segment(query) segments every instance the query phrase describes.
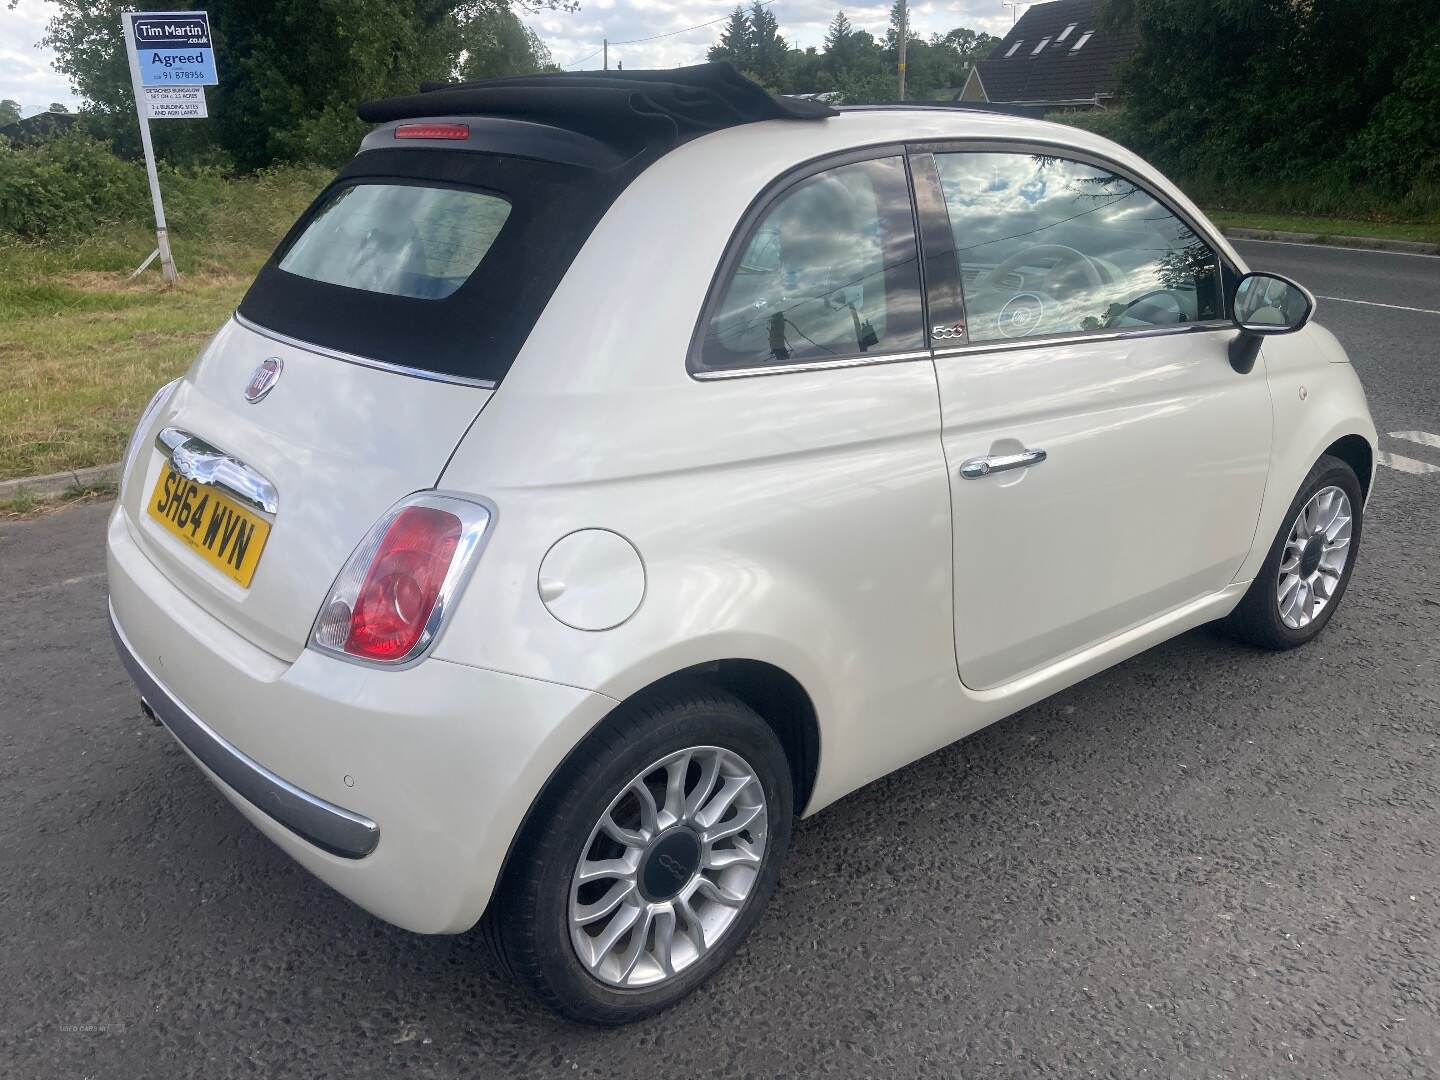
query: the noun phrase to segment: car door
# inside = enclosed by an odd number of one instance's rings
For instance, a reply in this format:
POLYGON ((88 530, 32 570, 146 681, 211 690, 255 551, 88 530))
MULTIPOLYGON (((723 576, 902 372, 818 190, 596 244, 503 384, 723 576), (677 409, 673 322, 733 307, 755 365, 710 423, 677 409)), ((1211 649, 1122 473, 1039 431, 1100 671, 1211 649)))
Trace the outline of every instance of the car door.
POLYGON ((941 149, 912 158, 923 221, 945 454, 952 493, 956 661, 963 682, 973 690, 998 687, 1228 585, 1250 550, 1266 478, 1271 432, 1270 394, 1261 368, 1241 374, 1228 363, 1227 346, 1236 333, 1225 317, 1221 260, 1194 228, 1136 181, 1107 164, 1007 148, 941 149))

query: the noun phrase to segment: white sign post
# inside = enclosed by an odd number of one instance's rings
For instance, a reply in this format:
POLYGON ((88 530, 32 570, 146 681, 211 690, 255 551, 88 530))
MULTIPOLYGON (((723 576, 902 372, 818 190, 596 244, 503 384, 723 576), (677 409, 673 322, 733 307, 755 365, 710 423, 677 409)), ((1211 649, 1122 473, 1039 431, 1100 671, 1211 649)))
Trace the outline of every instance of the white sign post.
POLYGON ((178 278, 171 251, 149 126, 150 119, 207 117, 203 86, 218 83, 207 13, 189 12, 123 12, 122 23, 156 225, 157 249, 141 266, 141 271, 158 253, 165 282, 172 283, 178 278))

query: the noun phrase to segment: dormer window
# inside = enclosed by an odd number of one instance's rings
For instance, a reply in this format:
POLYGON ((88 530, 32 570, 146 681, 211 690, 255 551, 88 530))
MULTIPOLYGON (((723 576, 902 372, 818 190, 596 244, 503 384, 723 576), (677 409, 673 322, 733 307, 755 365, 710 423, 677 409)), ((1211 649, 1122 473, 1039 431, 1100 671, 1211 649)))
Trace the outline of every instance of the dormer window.
POLYGON ((1013 57, 1024 43, 1023 39, 1016 41, 1005 54, 1006 59, 1007 58, 1013 57))
POLYGON ((1080 36, 1070 50, 1072 53, 1080 50, 1093 35, 1093 31, 1087 31, 1080 36))

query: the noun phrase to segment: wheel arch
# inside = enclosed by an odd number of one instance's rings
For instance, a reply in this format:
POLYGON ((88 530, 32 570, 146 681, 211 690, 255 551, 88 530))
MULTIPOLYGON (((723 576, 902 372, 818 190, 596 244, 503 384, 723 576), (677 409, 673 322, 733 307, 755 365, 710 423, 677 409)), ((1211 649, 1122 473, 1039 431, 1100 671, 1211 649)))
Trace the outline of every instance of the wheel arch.
POLYGON ((691 665, 660 677, 624 697, 558 762, 533 797, 510 840, 496 878, 497 888, 503 880, 519 843, 570 758, 585 742, 587 737, 619 711, 678 684, 701 682, 734 695, 757 713, 776 732, 790 767, 797 816, 802 816, 814 791, 819 770, 820 734, 818 715, 809 693, 794 676, 775 664, 750 659, 729 658, 691 665))
POLYGON ((798 679, 782 668, 769 662, 739 658, 728 658, 688 666, 657 679, 624 698, 611 713, 680 683, 703 682, 733 695, 754 710, 774 731, 784 750, 790 766, 797 812, 803 814, 813 792, 818 773, 820 746, 820 732, 817 712, 810 696, 798 679))
POLYGON ((1324 453, 1340 459, 1350 466, 1356 474, 1360 485, 1363 499, 1368 500, 1373 477, 1374 459, 1374 451, 1369 441, 1361 434, 1348 434, 1334 441, 1325 449, 1324 453))

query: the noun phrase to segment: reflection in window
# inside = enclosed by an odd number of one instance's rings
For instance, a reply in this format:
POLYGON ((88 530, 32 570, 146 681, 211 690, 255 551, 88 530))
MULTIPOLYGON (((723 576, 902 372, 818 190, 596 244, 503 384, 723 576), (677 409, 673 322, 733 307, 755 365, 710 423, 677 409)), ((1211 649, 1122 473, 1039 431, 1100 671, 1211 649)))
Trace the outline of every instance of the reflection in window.
POLYGON ((707 327, 700 358, 703 368, 718 369, 828 360, 923 348, 917 255, 910 201, 902 159, 895 157, 847 165, 806 178, 780 196, 751 231, 707 327))
POLYGON ((955 241, 965 296, 969 340, 977 341, 1192 322, 1221 317, 1218 265, 1215 254, 1188 226, 1130 181, 1098 167, 1057 158, 1011 153, 954 153, 935 156, 955 241))
POLYGON ((279 269, 318 281, 385 294, 432 300, 444 299, 456 291, 474 271, 490 249, 510 213, 510 203, 499 196, 457 189, 365 182, 339 189, 311 220, 280 261, 279 269))
POLYGON ((1093 36, 1093 31, 1087 31, 1080 36, 1072 47, 1070 51, 1075 52, 1079 51, 1088 41, 1093 36))
POLYGON ((1036 55, 1040 53, 1051 40, 1049 37, 1045 37, 1035 47, 1031 55, 1036 55))
POLYGON ((1070 34, 1075 28, 1077 24, 1075 23, 1069 23, 1055 39, 1057 44, 1066 40, 1070 34))
POLYGON ((1022 38, 1021 40, 1017 40, 1005 54, 1006 58, 1014 56, 1024 43, 1022 38))

